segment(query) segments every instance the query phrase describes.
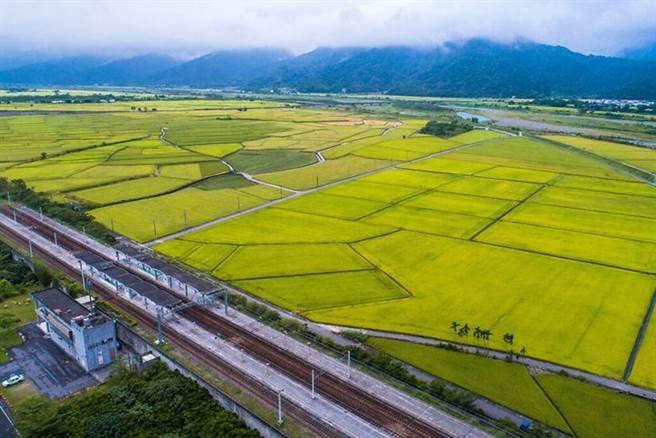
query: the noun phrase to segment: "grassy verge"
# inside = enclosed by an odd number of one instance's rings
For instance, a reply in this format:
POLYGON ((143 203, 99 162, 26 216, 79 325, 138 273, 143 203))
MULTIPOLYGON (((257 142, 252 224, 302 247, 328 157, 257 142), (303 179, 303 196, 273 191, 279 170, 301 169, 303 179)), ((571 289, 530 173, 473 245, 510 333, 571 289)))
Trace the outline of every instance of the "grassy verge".
POLYGON ((535 378, 554 401, 572 426, 576 435, 581 438, 608 437, 631 437, 635 438, 656 436, 656 406, 649 401, 617 392, 574 379, 557 375, 540 375, 535 378))
POLYGON ((43 397, 31 381, 26 379, 26 380, 19 384, 6 388, 0 386, 0 393, 8 402, 12 409, 19 406, 24 402, 29 399, 43 397))
POLYGON ((525 366, 426 345, 415 345, 405 342, 386 339, 370 339, 368 342, 375 347, 412 365, 430 374, 441 378, 507 407, 570 434, 567 424, 533 380, 525 366))
POLYGON ((445 381, 450 382, 523 414, 581 438, 594 437, 656 437, 656 404, 640 398, 617 392, 565 376, 549 374, 530 375, 528 369, 522 365, 435 347, 394 340, 372 338, 368 340, 368 344, 445 381))
POLYGON ((16 331, 17 328, 35 319, 34 307, 31 301, 28 292, 17 296, 6 299, 0 302, 0 340, 0 363, 8 362, 10 358, 7 353, 7 349, 21 344, 22 340, 16 331))

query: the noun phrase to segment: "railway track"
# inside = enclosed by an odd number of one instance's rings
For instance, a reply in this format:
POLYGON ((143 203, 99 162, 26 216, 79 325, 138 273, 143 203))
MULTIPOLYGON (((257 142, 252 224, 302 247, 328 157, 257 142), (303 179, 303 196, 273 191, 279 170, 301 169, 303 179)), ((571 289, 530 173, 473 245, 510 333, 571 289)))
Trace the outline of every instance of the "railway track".
MULTIPOLYGON (((194 360, 246 392, 255 396, 273 409, 277 408, 277 393, 254 379, 247 374, 213 354, 194 342, 176 332, 165 325, 163 330, 169 342, 192 356, 194 360)), ((109 303, 115 308, 125 313, 135 320, 142 326, 153 331, 157 331, 157 322, 155 318, 140 308, 117 298, 114 292, 101 283, 92 280, 94 291, 105 301, 109 303)), ((284 409, 287 415, 303 423, 317 436, 325 438, 334 438, 343 436, 329 425, 312 416, 306 411, 292 402, 286 401, 284 409)), ((33 254, 70 278, 75 279, 79 278, 79 273, 71 268, 36 245, 32 245, 33 254)), ((14 231, 0 224, 0 231, 5 237, 16 245, 28 249, 28 240, 14 231)))
MULTIPOLYGON (((445 437, 449 435, 357 387, 350 382, 330 373, 323 373, 315 382, 317 392, 389 433, 401 437, 445 437)), ((225 339, 237 345, 250 355, 271 366, 291 378, 307 386, 311 386, 311 375, 314 367, 301 358, 233 323, 218 316, 204 308, 192 306, 182 310, 180 314, 209 332, 219 334, 225 339)), ((53 242, 57 240, 58 245, 72 252, 84 250, 98 253, 81 242, 54 229, 49 225, 19 211, 2 204, 0 212, 11 219, 15 218, 20 223, 31 228, 43 237, 53 242)), ((184 296, 155 282, 143 274, 133 270, 133 273, 173 294, 184 301, 189 301, 184 296)), ((180 344, 191 342, 171 330, 166 329, 166 333, 180 344)), ((196 350, 194 356, 199 357, 204 364, 214 369, 216 366, 203 359, 207 352, 196 350)), ((124 310, 131 315, 137 315, 138 308, 131 306, 124 310)), ((151 316, 149 322, 142 321, 152 328, 154 323, 151 316)), ((59 268, 64 269, 63 264, 59 263, 59 268)), ((74 278, 79 274, 73 272, 74 278)), ((72 270, 66 266, 67 272, 72 270)), ((226 367, 224 362, 220 367, 226 367)))

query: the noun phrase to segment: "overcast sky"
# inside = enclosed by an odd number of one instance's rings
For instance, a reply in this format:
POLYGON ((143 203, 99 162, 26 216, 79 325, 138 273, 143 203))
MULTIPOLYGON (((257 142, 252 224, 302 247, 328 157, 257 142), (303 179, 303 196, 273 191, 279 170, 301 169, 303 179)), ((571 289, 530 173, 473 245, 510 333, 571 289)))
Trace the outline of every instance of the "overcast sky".
POLYGON ((558 44, 586 53, 613 55, 628 47, 640 46, 656 39, 656 0, 614 1, 510 1, 240 1, 152 1, 148 0, 122 1, 115 0, 33 1, 0 0, 0 52, 5 54, 28 50, 61 54, 82 53, 100 53, 116 56, 150 52, 160 52, 191 56, 222 48, 265 47, 283 47, 299 53, 321 46, 436 45, 449 41, 480 37, 503 41, 526 39, 549 44, 558 44))

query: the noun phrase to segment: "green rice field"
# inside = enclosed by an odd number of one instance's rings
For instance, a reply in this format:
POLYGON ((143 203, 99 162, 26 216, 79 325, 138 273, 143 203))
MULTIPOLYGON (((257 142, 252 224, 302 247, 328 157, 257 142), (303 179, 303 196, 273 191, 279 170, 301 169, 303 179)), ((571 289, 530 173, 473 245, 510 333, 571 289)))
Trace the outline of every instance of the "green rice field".
MULTIPOLYGON (((448 142, 462 146, 446 154, 384 169, 274 205, 276 206, 184 236, 184 240, 200 245, 231 245, 240 248, 208 273, 233 281, 241 288, 274 303, 302 313, 316 322, 419 335, 505 350, 502 333, 514 333, 518 348, 524 348, 528 355, 618 379, 622 376, 656 286, 656 203, 653 203, 653 189, 601 163, 550 144, 526 138, 505 138, 496 134, 466 134, 448 142), (367 265, 361 288, 352 283, 355 274, 346 266, 334 279, 325 272, 339 269, 331 266, 333 257, 312 251, 328 251, 328 245, 348 245, 367 265), (495 335, 481 344, 482 341, 457 334, 448 327, 453 320, 490 329, 495 335), (287 255, 284 271, 261 270, 267 259, 275 257, 270 247, 287 255), (363 295, 346 300, 341 295, 344 281, 363 295), (404 293, 392 293, 385 284, 370 277, 391 279, 404 293), (308 259, 326 260, 318 267, 308 259), (463 142, 468 135, 475 139, 470 145, 463 142), (329 279, 335 291, 324 288, 329 279), (305 245, 308 251, 306 259, 301 254, 305 245)), ((166 246, 160 250, 171 257, 185 259, 166 246)), ((651 362, 640 354, 638 362, 651 362)), ((645 366, 636 366, 637 376, 645 366)), ((650 330, 645 346, 653 336, 650 330)))
MULTIPOLYGON (((528 356, 620 380, 626 372, 630 383, 656 390, 656 316, 646 317, 656 289, 656 189, 576 149, 656 171, 656 152, 628 145, 569 136, 517 137, 480 129, 444 139, 418 133, 428 120, 352 109, 319 108, 254 100, 169 100, 138 102, 152 111, 134 111, 130 103, 80 104, 73 113, 70 105, 38 104, 34 110, 53 111, 48 115, 33 114, 19 104, 12 110, 26 113, 0 117, 0 177, 24 180, 29 187, 85 209, 104 225, 179 262, 233 284, 237 288, 316 322, 351 328, 409 334, 502 351, 510 349, 502 335, 514 334, 514 348, 528 356), (452 330, 452 322, 491 330, 488 340, 452 330), (634 346, 637 353, 631 372, 627 372, 634 346)), ((574 436, 652 436, 655 428, 646 403, 560 376, 538 374, 520 365, 426 346, 373 338, 371 344, 423 370, 574 436)))
POLYGON ((656 433, 656 412, 650 402, 636 397, 609 390, 578 380, 553 374, 533 373, 524 365, 430 346, 373 337, 367 342, 377 348, 447 382, 454 384, 557 429, 576 436, 593 438, 598 436, 619 437, 650 437, 656 433))

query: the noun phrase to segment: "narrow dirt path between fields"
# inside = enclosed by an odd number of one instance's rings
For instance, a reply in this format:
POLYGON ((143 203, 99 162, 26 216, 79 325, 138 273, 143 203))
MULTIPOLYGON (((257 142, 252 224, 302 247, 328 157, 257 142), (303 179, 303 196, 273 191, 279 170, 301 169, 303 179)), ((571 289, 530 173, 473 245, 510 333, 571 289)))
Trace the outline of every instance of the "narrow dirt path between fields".
POLYGON ((378 173, 394 168, 398 168, 404 165, 411 164, 439 157, 453 152, 458 151, 477 145, 486 143, 494 139, 490 139, 474 143, 456 146, 450 149, 423 156, 413 160, 396 163, 382 168, 369 171, 340 180, 320 186, 305 190, 293 192, 290 196, 280 199, 269 201, 251 208, 234 213, 169 235, 149 242, 144 243, 144 246, 150 247, 164 242, 178 238, 191 233, 205 229, 214 225, 246 215, 294 198, 346 183, 360 178, 378 173))

